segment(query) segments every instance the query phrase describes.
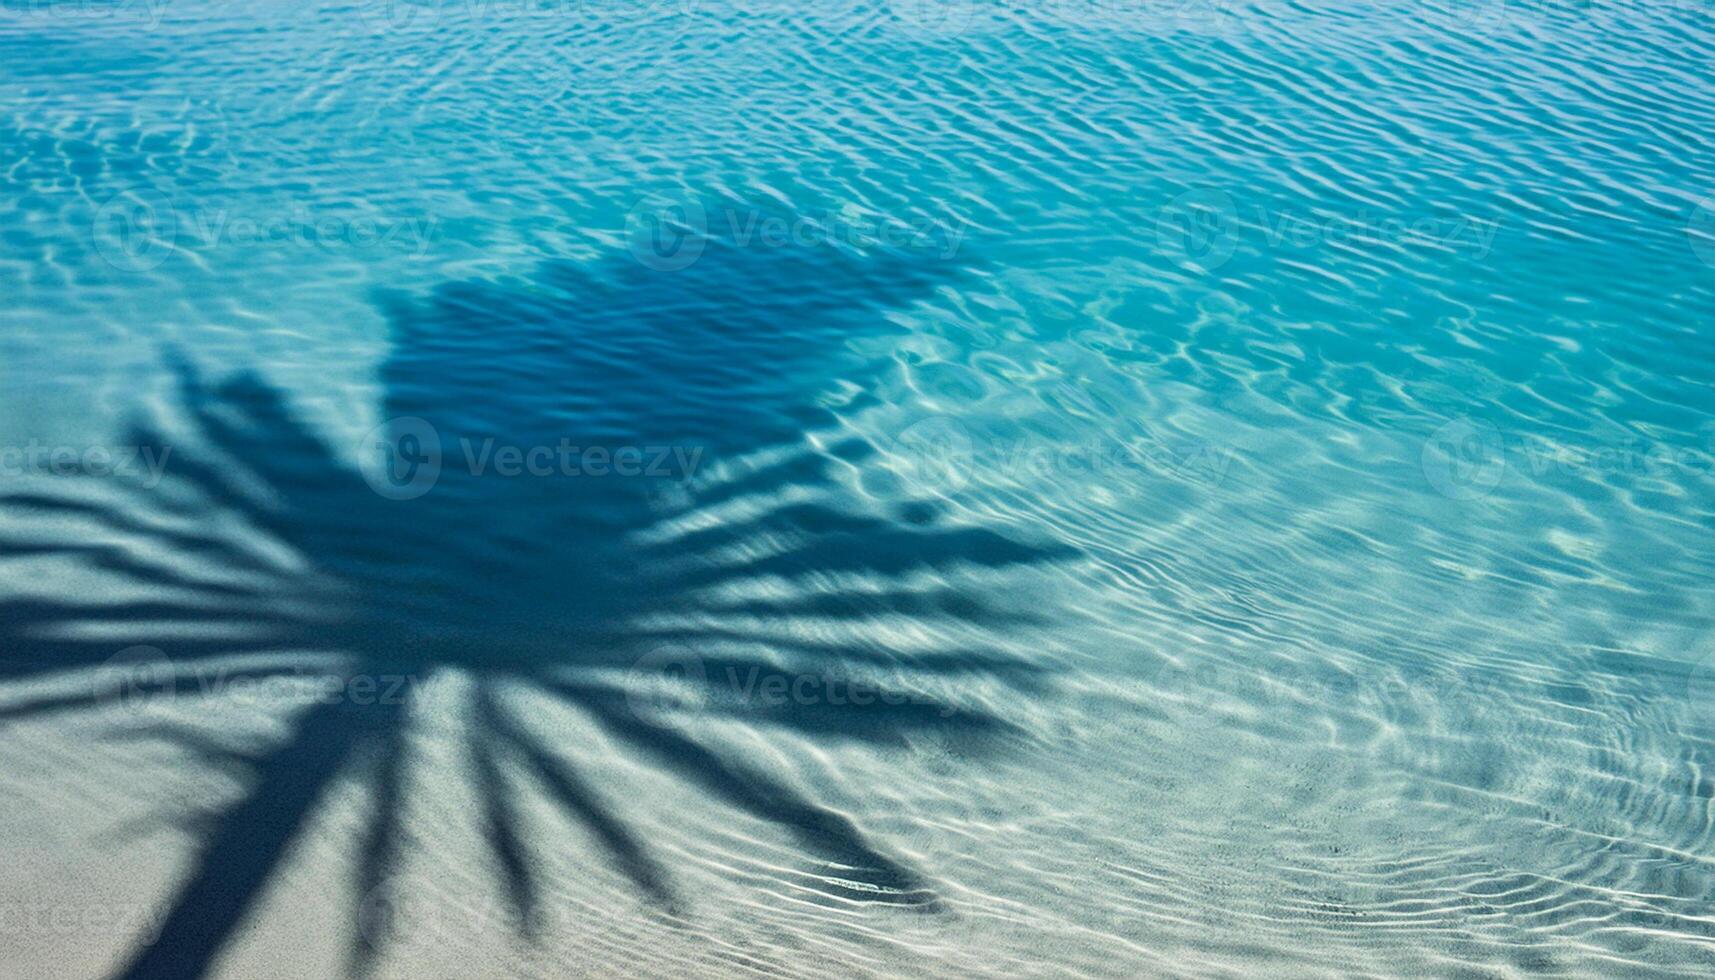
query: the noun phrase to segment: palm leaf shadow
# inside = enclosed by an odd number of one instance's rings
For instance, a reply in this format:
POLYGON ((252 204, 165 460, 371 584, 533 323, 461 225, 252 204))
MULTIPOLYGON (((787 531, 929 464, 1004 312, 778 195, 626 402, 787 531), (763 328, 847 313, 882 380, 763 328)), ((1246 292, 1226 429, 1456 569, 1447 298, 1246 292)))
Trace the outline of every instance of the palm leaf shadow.
MULTIPOLYGON (((938 908, 930 881, 877 847, 850 819, 650 710, 679 704, 638 699, 638 664, 663 649, 688 651, 699 671, 678 685, 695 709, 815 737, 898 745, 924 733, 979 742, 1009 727, 1002 718, 915 691, 863 707, 735 701, 716 678, 787 671, 946 679, 974 673, 1028 686, 1036 672, 1027 662, 966 645, 898 651, 877 640, 807 639, 755 623, 836 622, 854 634, 891 616, 927 626, 997 627, 1031 619, 930 580, 953 566, 1001 567, 1055 561, 1063 552, 981 528, 953 526, 924 504, 891 515, 855 512, 816 498, 831 470, 875 451, 857 439, 810 452, 803 437, 828 411, 799 401, 853 332, 874 332, 884 311, 908 305, 958 272, 905 256, 820 249, 742 249, 714 243, 699 263, 675 274, 653 273, 626 257, 592 267, 548 262, 529 283, 449 282, 423 297, 382 296, 396 345, 382 372, 386 416, 426 422, 445 455, 438 482, 423 496, 390 500, 290 410, 283 394, 250 373, 211 383, 184 359, 173 360, 179 394, 200 449, 175 455, 161 489, 130 488, 123 502, 80 495, 10 494, 8 510, 82 524, 126 544, 88 543, 61 533, 8 534, 1 555, 62 555, 166 598, 103 605, 25 597, 0 601, 0 684, 80 671, 109 679, 115 648, 158 648, 171 658, 119 678, 130 697, 182 691, 201 670, 262 679, 330 669, 342 678, 393 674, 423 680, 454 671, 470 679, 469 746, 490 850, 509 901, 526 928, 543 899, 517 794, 526 784, 580 824, 643 895, 666 907, 681 902, 666 871, 571 760, 531 732, 504 694, 527 689, 584 715, 613 740, 721 803, 785 829, 814 863, 801 887, 822 900, 938 908), (660 490, 681 485, 645 477, 517 479, 476 472, 467 460, 485 447, 557 447, 569 433, 584 445, 674 447, 727 471, 664 504, 660 490), (241 521, 244 535, 204 530, 198 519, 215 512, 241 521), (280 653, 296 649, 338 652, 337 667, 280 653), (760 582, 818 584, 760 596, 742 587, 760 582), (826 585, 831 574, 881 583, 861 592, 826 585)), ((136 950, 122 977, 202 977, 256 902, 332 783, 356 772, 373 795, 356 884, 369 897, 383 891, 409 845, 400 815, 409 775, 410 698, 382 703, 318 703, 293 716, 286 739, 250 752, 164 725, 151 730, 211 767, 241 765, 249 779, 242 799, 199 825, 200 851, 154 942, 136 950)), ((27 699, 0 710, 0 722, 101 706, 112 692, 96 682, 88 693, 27 699)), ((129 436, 135 445, 171 445, 167 432, 143 423, 129 436)), ((374 943, 352 949, 353 972, 369 968, 374 943)))

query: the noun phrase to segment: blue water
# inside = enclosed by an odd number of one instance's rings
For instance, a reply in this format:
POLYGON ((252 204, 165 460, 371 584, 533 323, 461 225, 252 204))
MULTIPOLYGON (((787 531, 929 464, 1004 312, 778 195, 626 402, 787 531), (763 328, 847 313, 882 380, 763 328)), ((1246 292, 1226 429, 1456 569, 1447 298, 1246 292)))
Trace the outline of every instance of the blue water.
POLYGON ((1715 948, 1715 8, 1703 0, 1440 2, 551 0, 272 2, 4 0, 0 5, 0 619, 0 955, 28 977, 745 975, 1709 976, 1715 948))

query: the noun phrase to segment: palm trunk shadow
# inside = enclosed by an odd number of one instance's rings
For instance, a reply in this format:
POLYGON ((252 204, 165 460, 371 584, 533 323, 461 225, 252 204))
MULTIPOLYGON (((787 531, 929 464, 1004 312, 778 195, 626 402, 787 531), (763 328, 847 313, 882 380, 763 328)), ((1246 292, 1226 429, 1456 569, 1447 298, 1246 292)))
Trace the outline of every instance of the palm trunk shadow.
POLYGON ((372 705, 359 710, 345 703, 311 707, 295 720, 289 740, 269 753, 256 765, 254 782, 244 798, 221 816, 174 899, 155 939, 139 950, 118 975, 126 980, 179 980, 207 975, 214 960, 282 864, 330 784, 345 769, 359 747, 395 723, 404 706, 372 705))

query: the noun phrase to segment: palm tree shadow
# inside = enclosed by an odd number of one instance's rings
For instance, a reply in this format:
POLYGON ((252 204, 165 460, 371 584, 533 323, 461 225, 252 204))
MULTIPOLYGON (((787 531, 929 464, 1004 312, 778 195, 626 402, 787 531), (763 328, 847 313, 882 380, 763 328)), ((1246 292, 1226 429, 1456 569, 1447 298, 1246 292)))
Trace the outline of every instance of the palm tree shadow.
MULTIPOLYGON (((672 274, 651 272, 627 256, 591 267, 547 262, 528 283, 450 282, 421 297, 382 295, 396 345, 382 372, 388 424, 365 445, 390 453, 354 465, 290 410, 284 394, 250 373, 212 383, 182 358, 172 364, 196 450, 173 454, 166 483, 119 500, 82 494, 9 494, 6 509, 91 528, 102 544, 50 533, 6 535, 5 556, 65 555, 158 598, 98 604, 39 598, 0 601, 0 685, 68 674, 92 678, 87 691, 19 700, 0 710, 0 722, 194 690, 199 677, 298 678, 315 671, 352 692, 360 680, 410 678, 398 697, 320 699, 294 714, 283 741, 242 748, 166 723, 136 733, 175 743, 203 766, 241 770, 247 786, 239 801, 197 825, 200 850, 153 943, 138 948, 120 975, 131 979, 205 976, 336 781, 360 778, 372 799, 355 880, 360 894, 383 901, 409 843, 402 816, 412 766, 410 734, 425 682, 458 674, 472 693, 460 702, 487 844, 508 902, 528 934, 544 899, 520 795, 532 791, 578 822, 640 894, 667 909, 684 905, 670 875, 575 762, 530 729, 514 697, 525 691, 585 717, 614 742, 721 804, 782 828, 810 861, 795 886, 818 901, 940 908, 930 880, 883 850, 849 818, 697 734, 697 719, 722 718, 813 738, 898 746, 926 736, 982 745, 1010 729, 1004 718, 956 700, 959 678, 978 676, 1029 689, 1041 669, 961 637, 1032 620, 946 584, 949 570, 1034 565, 1066 557, 1063 551, 950 521, 926 503, 877 513, 834 502, 832 473, 877 451, 859 439, 811 447, 803 434, 829 421, 829 410, 806 402, 832 376, 848 382, 847 410, 863 405, 857 365, 829 371, 850 335, 879 331, 884 312, 911 304, 961 272, 910 256, 807 248, 745 249, 715 242, 698 263, 672 274), (868 687, 864 704, 814 697, 761 700, 734 678, 806 678, 868 687), (907 649, 880 639, 903 621, 920 640, 907 649), (244 532, 209 531, 206 515, 221 514, 244 532)), ((135 446, 172 446, 168 432, 146 422, 129 435, 135 446)), ((351 970, 366 972, 382 940, 354 945, 351 970)))

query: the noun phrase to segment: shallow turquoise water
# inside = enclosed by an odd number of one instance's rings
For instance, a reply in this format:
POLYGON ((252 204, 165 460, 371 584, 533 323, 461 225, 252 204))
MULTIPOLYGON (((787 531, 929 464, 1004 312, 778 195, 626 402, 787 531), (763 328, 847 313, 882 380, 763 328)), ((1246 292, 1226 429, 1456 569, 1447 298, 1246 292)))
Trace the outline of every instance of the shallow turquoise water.
POLYGON ((5 3, 0 6, 0 652, 0 835, 10 856, 0 947, 30 975, 661 975, 1707 975, 1714 962, 1715 396, 1715 7, 1691 0, 1609 3, 824 2, 5 3), (45 927, 24 905, 110 912, 102 927, 45 927))

